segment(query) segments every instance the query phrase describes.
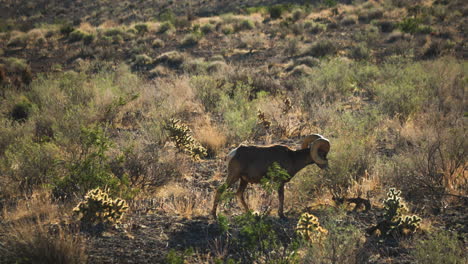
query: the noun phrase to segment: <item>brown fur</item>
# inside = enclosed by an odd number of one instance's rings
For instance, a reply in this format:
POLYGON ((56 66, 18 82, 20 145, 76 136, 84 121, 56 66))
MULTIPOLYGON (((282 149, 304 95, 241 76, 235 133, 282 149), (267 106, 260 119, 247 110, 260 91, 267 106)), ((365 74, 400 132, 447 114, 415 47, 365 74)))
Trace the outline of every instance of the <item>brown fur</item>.
MULTIPOLYGON (((239 201, 247 212, 249 209, 243 195, 248 183, 259 183, 262 178, 266 175, 268 169, 274 162, 278 162, 282 168, 286 170, 290 176, 288 180, 281 182, 280 186, 278 190, 279 204, 278 213, 280 217, 284 217, 283 211, 284 195, 284 185, 299 171, 306 166, 314 163, 311 157, 309 148, 298 150, 293 150, 286 146, 280 145, 275 145, 271 146, 240 146, 235 151, 230 154, 231 158, 228 162, 228 174, 226 182, 228 188, 240 180, 240 183, 236 195, 239 201)), ((216 217, 217 206, 221 195, 219 189, 216 193, 212 211, 212 215, 216 217)), ((327 167, 322 165, 321 168, 327 167)))

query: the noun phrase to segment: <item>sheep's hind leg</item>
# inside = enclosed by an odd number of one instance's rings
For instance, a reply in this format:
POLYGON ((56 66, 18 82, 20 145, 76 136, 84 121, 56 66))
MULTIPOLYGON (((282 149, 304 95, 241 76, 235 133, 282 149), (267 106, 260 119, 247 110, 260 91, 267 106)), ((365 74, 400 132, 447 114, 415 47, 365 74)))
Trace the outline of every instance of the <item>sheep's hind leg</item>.
POLYGON ((211 213, 214 218, 216 218, 217 214, 217 209, 221 195, 236 182, 238 181, 239 177, 237 177, 231 176, 237 174, 232 174, 230 175, 228 175, 228 177, 224 185, 225 185, 225 188, 221 186, 217 189, 214 200, 213 208, 211 213))
POLYGON ((239 185, 238 189, 236 193, 236 196, 238 200, 242 205, 243 206, 245 211, 248 212, 249 212, 249 209, 244 197, 244 192, 248 184, 248 182, 242 179, 239 185))

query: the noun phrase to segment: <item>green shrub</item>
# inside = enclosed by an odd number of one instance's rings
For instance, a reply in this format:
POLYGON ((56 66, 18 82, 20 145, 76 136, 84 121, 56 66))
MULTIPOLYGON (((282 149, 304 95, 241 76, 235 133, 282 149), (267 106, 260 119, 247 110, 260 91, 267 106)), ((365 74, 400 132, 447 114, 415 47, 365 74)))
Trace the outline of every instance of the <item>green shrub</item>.
POLYGON ((285 10, 284 6, 282 5, 273 5, 268 8, 268 11, 271 19, 277 19, 281 18, 283 13, 285 10))
POLYGON ((452 264, 459 264, 466 263, 467 256, 462 243, 455 235, 448 231, 444 231, 440 230, 430 234, 426 237, 416 241, 414 249, 410 251, 410 254, 414 263, 421 264, 437 264, 441 263, 452 264))
POLYGON ((154 62, 160 64, 158 63, 163 63, 169 66, 170 67, 177 68, 181 65, 183 64, 186 59, 186 55, 182 53, 175 50, 173 51, 166 52, 157 57, 154 62))
POLYGON ((163 48, 165 45, 164 41, 160 39, 155 39, 154 41, 153 39, 152 46, 154 48, 163 48))
POLYGON ((237 23, 236 23, 235 27, 235 31, 250 30, 254 29, 255 27, 255 25, 253 21, 248 19, 244 19, 237 23))
POLYGON ((140 55, 136 55, 134 61, 134 65, 139 66, 145 66, 150 64, 154 61, 147 55, 145 54, 138 54, 140 55))
POLYGON ((87 192, 84 198, 84 201, 80 202, 72 211, 77 215, 78 215, 79 219, 84 226, 92 227, 100 225, 104 225, 105 226, 119 224, 121 219, 128 209, 128 206, 125 200, 119 198, 111 199, 107 190, 101 190, 100 187, 87 192))
POLYGON ((303 54, 315 57, 322 57, 330 55, 335 55, 338 50, 337 44, 329 40, 319 40, 315 42, 305 51, 305 53, 303 54))
POLYGON ((348 15, 344 17, 343 18, 340 23, 345 26, 349 25, 353 25, 357 23, 358 17, 355 15, 348 15))
POLYGON ((203 24, 200 28, 200 29, 203 34, 207 34, 211 33, 215 31, 215 26, 213 24, 207 23, 205 24, 203 24))
POLYGON ((383 14, 383 10, 379 8, 370 8, 372 9, 361 10, 359 13, 358 18, 360 22, 364 23, 368 23, 373 20, 376 19, 382 18, 383 14))
POLYGON ((104 32, 104 36, 111 37, 113 37, 119 35, 124 35, 125 33, 122 28, 118 27, 114 27, 112 28, 106 29, 104 32))
POLYGON ((9 191, 15 190, 16 195, 24 195, 28 196, 32 194, 34 190, 50 185, 58 172, 57 162, 60 157, 60 152, 58 147, 52 143, 37 143, 28 138, 24 138, 20 141, 13 141, 5 150, 4 156, 0 160, 0 172, 8 184, 9 191))
POLYGON ((343 263, 356 264, 360 263, 358 259, 359 250, 362 248, 362 239, 363 235, 358 228, 353 225, 347 224, 346 222, 334 219, 330 221, 324 221, 322 229, 327 231, 326 236, 322 236, 320 243, 316 243, 307 248, 305 255, 301 259, 301 263, 343 263))
POLYGON ((139 34, 144 34, 148 32, 148 25, 144 23, 139 23, 141 24, 137 24, 136 23, 135 28, 139 34))
POLYGON ((433 31, 432 27, 426 25, 422 25, 422 22, 420 18, 413 18, 409 17, 404 19, 404 20, 397 24, 397 27, 403 32, 414 34, 417 33, 427 34, 433 32, 433 31))
POLYGON ((90 44, 94 41, 95 37, 95 35, 90 34, 86 34, 83 38, 83 42, 85 45, 89 45, 90 44))
POLYGON ((21 102, 16 103, 13 107, 9 113, 10 118, 15 121, 20 122, 25 122, 29 117, 32 112, 33 108, 32 104, 28 99, 24 97, 21 102))
POLYGON ((201 38, 201 35, 196 33, 190 33, 186 35, 185 35, 181 42, 181 45, 187 47, 189 47, 197 45, 201 38))
POLYGON ((224 25, 222 25, 221 30, 222 33, 226 35, 228 35, 234 33, 234 27, 232 25, 226 24, 224 25))
POLYGON ((175 28, 173 24, 171 22, 167 21, 162 23, 161 23, 158 29, 157 33, 161 34, 168 33, 169 33, 175 30, 175 28))
POLYGON ((197 99, 201 102, 207 112, 213 112, 217 110, 219 106, 221 98, 224 94, 223 83, 220 81, 213 78, 209 76, 195 76, 191 78, 190 82, 195 91, 197 99))
POLYGON ((69 34, 69 41, 71 42, 75 42, 83 40, 83 39, 86 35, 87 34, 79 30, 75 30, 69 34))
POLYGON ((67 36, 75 30, 73 26, 69 24, 65 24, 61 26, 59 30, 61 34, 67 36))
POLYGON ((99 127, 93 128, 82 128, 79 140, 79 158, 70 160, 66 166, 68 170, 67 174, 62 177, 58 176, 53 185, 53 193, 55 197, 66 198, 74 197, 72 195, 83 195, 91 189, 107 186, 112 193, 122 193, 127 195, 128 180, 126 177, 118 178, 113 175, 110 169, 107 155, 106 154, 109 149, 111 144, 103 129, 99 127))
POLYGON ((241 83, 237 83, 233 91, 233 95, 226 94, 222 94, 218 109, 222 113, 225 122, 228 127, 229 135, 239 140, 244 140, 253 133, 257 122, 257 117, 256 100, 252 101, 249 99, 252 88, 251 86, 241 83))
POLYGON ((352 47, 350 52, 350 56, 352 59, 359 60, 366 60, 370 58, 370 52, 368 47, 364 44, 359 44, 357 45, 352 47))
POLYGON ((279 163, 275 162, 269 167, 268 168, 266 176, 261 179, 260 183, 263 189, 269 194, 270 194, 274 191, 278 190, 278 189, 282 183, 291 178, 287 171, 283 168, 281 167, 279 163))

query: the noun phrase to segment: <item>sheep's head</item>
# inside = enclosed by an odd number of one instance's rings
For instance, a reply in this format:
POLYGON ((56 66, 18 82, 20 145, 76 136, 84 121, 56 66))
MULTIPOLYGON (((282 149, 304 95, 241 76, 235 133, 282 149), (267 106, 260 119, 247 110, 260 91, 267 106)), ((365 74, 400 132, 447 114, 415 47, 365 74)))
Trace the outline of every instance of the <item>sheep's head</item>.
POLYGON ((326 157, 328 153, 330 150, 330 142, 325 138, 318 134, 314 134, 305 138, 302 144, 302 149, 307 149, 310 145, 310 154, 312 159, 319 167, 323 169, 328 167, 328 161, 326 157))

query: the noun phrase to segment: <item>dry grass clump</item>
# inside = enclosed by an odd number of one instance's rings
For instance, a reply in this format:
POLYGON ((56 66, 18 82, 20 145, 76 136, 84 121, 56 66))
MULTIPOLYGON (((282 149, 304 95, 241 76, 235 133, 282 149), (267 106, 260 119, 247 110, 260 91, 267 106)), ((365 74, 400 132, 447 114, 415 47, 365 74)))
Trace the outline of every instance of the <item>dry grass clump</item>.
POLYGON ((196 188, 184 186, 180 184, 173 182, 159 189, 156 193, 156 197, 162 204, 162 209, 166 212, 170 214, 174 214, 184 218, 190 219, 195 216, 206 215, 209 211, 211 207, 211 199, 207 199, 208 193, 196 188))
POLYGON ((3 222, 0 226, 0 237, 2 237, 2 242, 0 246, 0 258, 2 263, 61 263, 66 264, 73 263, 86 263, 87 257, 85 250, 85 240, 76 232, 55 223, 64 217, 59 211, 58 205, 51 202, 50 192, 40 191, 35 193, 29 199, 19 200, 18 204, 13 208, 4 208, 2 214, 3 222))
POLYGON ((222 132, 222 131, 213 124, 212 124, 210 120, 203 119, 199 119, 199 120, 195 125, 194 131, 195 133, 195 137, 207 150, 209 159, 217 156, 226 144, 227 138, 222 132))

